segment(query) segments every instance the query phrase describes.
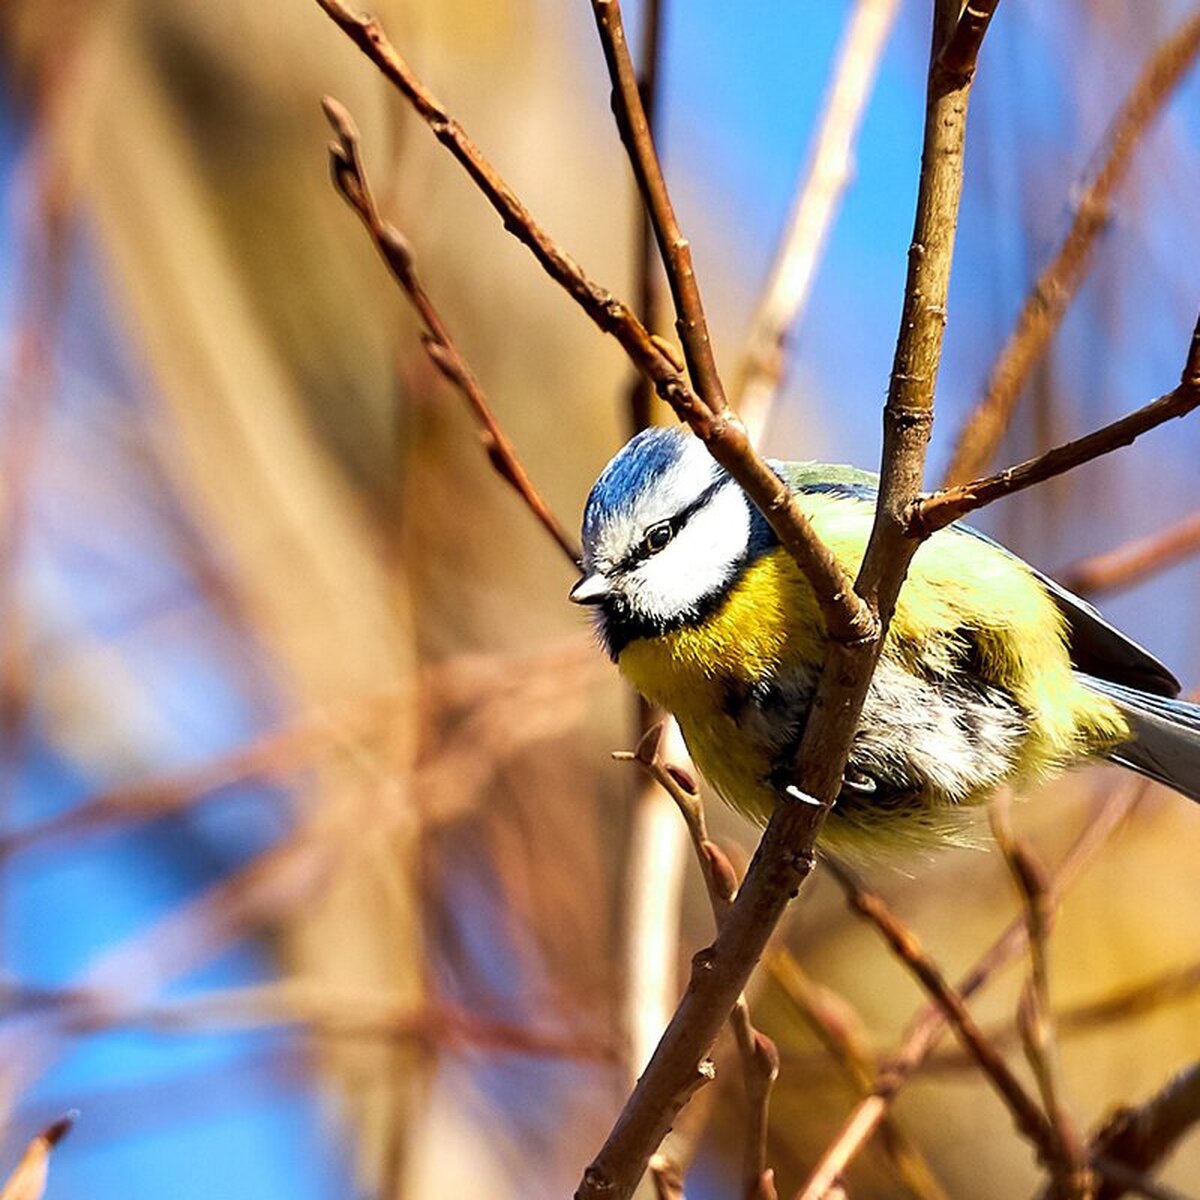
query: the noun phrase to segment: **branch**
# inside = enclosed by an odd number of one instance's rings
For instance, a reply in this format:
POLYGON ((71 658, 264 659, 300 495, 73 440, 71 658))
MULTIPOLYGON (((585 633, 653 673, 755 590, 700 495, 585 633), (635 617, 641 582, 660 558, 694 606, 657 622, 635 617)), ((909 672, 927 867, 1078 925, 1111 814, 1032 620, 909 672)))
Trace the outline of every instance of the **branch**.
POLYGON ((1196 512, 1156 533, 1135 539, 1119 547, 1077 562, 1057 574, 1064 586, 1077 593, 1090 596, 1132 587, 1200 552, 1200 512, 1196 512))
POLYGON ((1200 1121, 1200 1062, 1180 1072, 1155 1095, 1138 1107, 1122 1107, 1110 1118, 1091 1140, 1090 1151, 1101 1172, 1108 1176, 1098 1190, 1095 1200, 1118 1200, 1130 1187, 1111 1170, 1112 1163, 1142 1175, 1152 1171, 1170 1154, 1181 1137, 1200 1121))
MULTIPOLYGON (((959 200, 968 84, 953 85, 931 67, 926 112, 926 134, 909 275, 885 421, 884 455, 879 509, 856 590, 881 620, 877 637, 854 644, 831 639, 822 676, 796 762, 793 783, 773 813, 738 894, 712 946, 696 955, 688 988, 647 1069, 577 1191, 577 1200, 628 1200, 649 1159, 685 1101, 689 1087, 788 904, 810 873, 814 862, 813 847, 826 813, 838 794, 850 746, 885 629, 916 543, 906 537, 906 513, 919 494, 945 315, 945 301, 959 200)), ((958 21, 959 0, 936 0, 932 60, 958 21)))
POLYGON ((1186 73, 1200 49, 1200 14, 1192 14, 1152 55, 1126 97, 1108 133, 1103 163, 1077 201, 1075 218, 1062 244, 1034 285, 1001 352, 990 372, 983 396, 959 433, 946 476, 946 485, 960 484, 982 473, 992 459, 1009 424, 1034 366, 1039 361, 1088 271, 1094 245, 1109 222, 1112 198, 1128 173, 1137 146, 1186 73))
MULTIPOLYGON (((655 233, 648 211, 643 204, 638 204, 636 218, 637 230, 635 244, 637 311, 642 322, 653 335, 661 328, 662 295, 655 251, 655 233)), ((638 74, 638 86, 651 132, 658 128, 660 58, 665 0, 644 0, 641 39, 641 64, 638 74)), ((635 434, 652 423, 653 384, 639 371, 631 385, 629 397, 630 433, 635 434)))
MULTIPOLYGON (((836 1181, 880 1125, 893 1100, 910 1078, 916 1073, 949 1025, 941 1007, 931 1003, 918 1015, 909 1028, 898 1053, 877 1076, 872 1094, 859 1102, 811 1172, 796 1200, 824 1200, 836 1181)), ((1078 837, 1065 855, 1051 882, 1051 893, 1055 903, 1122 825, 1149 787, 1143 780, 1130 779, 1125 786, 1111 793, 1087 819, 1078 837)), ((1018 918, 1009 925, 956 987, 964 1001, 980 990, 1000 968, 1022 953, 1027 944, 1028 930, 1023 918, 1018 918)))
POLYGON ((73 1126, 78 1114, 72 1111, 47 1127, 30 1141, 21 1159, 0 1190, 0 1200, 41 1200, 45 1190, 51 1153, 73 1126))
POLYGON ((966 484, 940 490, 920 499, 912 507, 908 528, 913 537, 925 537, 981 507, 1057 476, 1131 443, 1143 434, 1170 420, 1185 416, 1200 405, 1200 321, 1198 317, 1179 386, 1140 409, 1091 433, 989 477, 966 484))
MULTIPOLYGON (((636 763, 671 797, 682 815, 702 876, 718 931, 726 917, 738 889, 737 873, 725 853, 709 836, 703 805, 695 782, 689 774, 663 758, 662 748, 665 726, 661 723, 647 731, 634 752, 617 752, 615 758, 636 763)), ((767 1167, 768 1105, 779 1067, 778 1053, 771 1039, 754 1028, 745 994, 738 996, 729 1020, 742 1064, 748 1111, 743 1173, 743 1195, 746 1200, 776 1200, 772 1171, 767 1167)))
POLYGON ((338 140, 330 145, 331 172, 335 187, 363 222, 388 268, 416 310, 427 331, 422 340, 430 360, 447 381, 462 393, 479 423, 484 448, 495 470, 515 491, 574 566, 578 566, 582 554, 530 480, 513 447, 498 422, 478 380, 458 348, 418 276, 409 243, 398 230, 380 216, 361 159, 359 133, 351 115, 337 100, 327 96, 322 101, 324 112, 338 140))
POLYGON ((755 443, 760 439, 783 377, 785 340, 798 321, 807 301, 835 216, 852 173, 853 147, 883 52, 898 9, 898 0, 858 0, 845 34, 808 165, 751 329, 737 389, 737 407, 755 443))
POLYGON ((991 805, 992 830, 1023 900, 1032 972, 1018 1004, 1017 1024, 1028 1063, 1032 1069, 1054 1136, 1056 1151, 1047 1164, 1053 1176, 1055 1196, 1091 1198, 1095 1185, 1081 1138, 1064 1101, 1057 1043, 1057 1030, 1051 1002, 1048 959, 1049 941, 1056 913, 1046 870, 1027 843, 1017 838, 1011 824, 1011 798, 1004 793, 991 805))
POLYGON ((625 35, 619 0, 592 0, 592 6, 613 88, 613 111, 650 218, 666 272, 677 314, 677 326, 691 379, 710 412, 718 416, 725 414, 728 405, 715 360, 698 282, 693 267, 690 243, 683 234, 676 217, 655 147, 636 74, 625 35))
MULTIPOLYGON (((501 217, 506 228, 530 249, 545 271, 568 292, 600 329, 616 338, 635 365, 653 381, 659 394, 704 442, 715 459, 732 475, 768 520, 781 543, 809 578, 832 638, 854 642, 877 632, 874 616, 858 597, 837 560, 819 538, 788 488, 753 449, 739 420, 727 407, 712 408, 690 389, 667 345, 653 336, 627 306, 589 279, 575 261, 538 226, 527 209, 440 102, 420 82, 386 36, 377 20, 354 13, 340 0, 316 1, 398 90, 463 167, 501 217)), ((688 333, 694 345, 697 334, 688 333)))
POLYGON ((844 864, 835 858, 826 855, 826 865, 843 890, 850 906, 875 927, 895 954, 909 969, 941 1009, 966 1051, 992 1083, 1010 1110, 1017 1128, 1037 1149, 1041 1158, 1048 1163, 1056 1162, 1058 1149, 1054 1133, 1042 1112, 971 1015, 962 996, 949 984, 940 968, 923 949, 918 939, 888 908, 880 896, 869 888, 844 864))

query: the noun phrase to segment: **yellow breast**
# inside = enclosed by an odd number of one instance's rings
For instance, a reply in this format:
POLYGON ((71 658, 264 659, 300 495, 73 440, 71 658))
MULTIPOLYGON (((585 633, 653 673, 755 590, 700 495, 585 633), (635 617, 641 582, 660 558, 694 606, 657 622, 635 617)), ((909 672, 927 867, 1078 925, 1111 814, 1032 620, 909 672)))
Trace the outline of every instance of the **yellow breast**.
MULTIPOLYGON (((1029 726, 1013 777, 1042 773, 1125 740, 1129 729, 1110 701, 1084 689, 1072 675, 1062 615, 1039 581, 1022 563, 982 540, 946 530, 923 545, 916 554, 883 651, 894 663, 929 679, 961 672, 968 649, 979 655, 977 669, 986 681, 1006 690, 1029 716, 1029 726)), ((658 637, 634 640, 620 653, 619 668, 641 693, 677 716, 697 766, 723 798, 756 820, 766 820, 775 799, 764 778, 774 765, 762 747, 749 740, 731 715, 730 695, 796 668, 818 669, 824 652, 824 624, 808 582, 786 552, 775 548, 747 567, 711 615, 658 637)), ((813 525, 852 576, 858 569, 870 529, 872 505, 844 496, 817 494, 803 497, 813 525)))

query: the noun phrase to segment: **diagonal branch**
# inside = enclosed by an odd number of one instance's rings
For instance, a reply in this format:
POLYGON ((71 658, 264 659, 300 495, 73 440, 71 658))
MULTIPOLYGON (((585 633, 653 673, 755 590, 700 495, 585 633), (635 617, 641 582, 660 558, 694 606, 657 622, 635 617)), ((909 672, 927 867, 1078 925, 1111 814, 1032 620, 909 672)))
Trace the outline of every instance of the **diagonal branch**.
POLYGON ((1075 218, 1057 252, 1043 270, 1027 298, 1007 341, 990 371, 983 396, 958 435, 946 476, 946 485, 960 484, 982 473, 990 463, 1009 424, 1034 366, 1039 361, 1088 271, 1095 243, 1109 222, 1112 199, 1128 173, 1135 151, 1149 128, 1175 90, 1200 52, 1200 13, 1193 13, 1152 55, 1126 97, 1108 133, 1102 164, 1081 194, 1075 208, 1075 218))
POLYGON ((319 5, 400 92, 470 176, 513 234, 530 250, 546 272, 568 292, 600 329, 616 338, 635 365, 654 382, 658 393, 704 442, 716 460, 733 476, 767 519, 784 547, 809 578, 832 638, 852 642, 877 634, 875 617, 855 593, 839 562, 817 536, 790 490, 754 450, 740 421, 726 407, 713 408, 692 391, 665 343, 651 334, 627 306, 587 277, 580 266, 535 222, 531 214, 440 101, 424 86, 385 35, 377 20, 354 13, 340 0, 316 0, 319 5))
POLYGON ((418 276, 409 244, 397 229, 380 216, 361 161, 359 133, 350 113, 333 97, 324 97, 323 108, 338 140, 329 147, 332 177, 337 190, 361 219, 390 271, 414 307, 427 330, 423 340, 427 355, 442 375, 463 394, 478 421, 485 450, 494 468, 520 497, 574 566, 580 563, 580 551, 533 484, 495 416, 479 382, 454 341, 418 276))
POLYGON ((1057 574, 1065 587, 1079 594, 1091 596, 1104 592, 1111 592, 1132 587, 1200 552, 1200 512, 1195 512, 1153 534, 1140 537, 1115 548, 1076 562, 1057 574))
POLYGON ((655 147, 632 58, 627 44, 619 0, 592 0, 592 6, 613 88, 613 111, 650 218, 669 282, 677 314, 677 326, 691 378, 704 403, 715 416, 728 411, 724 388, 717 368, 700 291, 693 266, 691 248, 678 223, 655 147))
MULTIPOLYGON (((833 1184, 876 1131, 899 1091, 917 1072, 949 1025, 941 1007, 930 1003, 911 1024, 898 1052, 877 1076, 873 1092, 858 1103, 810 1173, 796 1200, 823 1200, 833 1184)), ((1111 794, 1088 818, 1076 840, 1061 861, 1051 882, 1051 894, 1055 903, 1122 825, 1145 793, 1148 785, 1142 780, 1129 780, 1125 786, 1111 794)), ((1019 917, 1008 926, 956 987, 965 1000, 980 990, 1000 968, 1020 954, 1027 947, 1028 931, 1025 921, 1019 917)))
POLYGON ((880 896, 868 887, 844 863, 826 855, 826 865, 843 890, 851 907, 876 928, 893 952, 909 969, 943 1012, 966 1051, 997 1090, 1010 1111, 1019 1131, 1036 1147, 1043 1162, 1054 1163, 1060 1155, 1055 1134, 1042 1111, 1020 1082, 970 1013, 961 994, 951 986, 938 966, 923 949, 914 934, 892 914, 880 896))
POLYGON ((917 501, 911 509, 909 528, 913 537, 923 537, 996 500, 1023 490, 1131 443, 1143 434, 1170 420, 1184 416, 1200 406, 1200 321, 1198 317, 1180 383, 1176 388, 1140 409, 1087 435, 984 479, 938 491, 917 501))

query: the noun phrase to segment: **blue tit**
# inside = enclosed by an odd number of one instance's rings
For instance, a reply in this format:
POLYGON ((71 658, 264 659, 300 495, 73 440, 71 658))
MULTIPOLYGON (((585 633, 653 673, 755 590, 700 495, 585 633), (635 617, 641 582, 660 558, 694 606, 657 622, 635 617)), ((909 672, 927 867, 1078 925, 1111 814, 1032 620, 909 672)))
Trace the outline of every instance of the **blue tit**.
MULTIPOLYGON (((824 840, 833 850, 870 853, 971 841, 972 810, 1001 784, 1022 785, 1090 757, 1107 758, 1200 800, 1200 708, 1174 699, 1180 685, 1167 668, 1082 601, 984 535, 960 523, 934 534, 915 553, 856 732, 841 793, 826 825, 824 840)), ((696 765, 723 799, 755 821, 765 822, 801 736, 823 660, 827 632, 809 584, 750 500, 693 435, 682 429, 651 428, 637 435, 611 461, 589 494, 583 520, 584 572, 570 599, 594 608, 598 635, 623 674, 646 698, 675 715, 696 765)), ((876 478, 850 467, 772 461, 819 535, 853 578, 861 564, 873 520, 876 478)))

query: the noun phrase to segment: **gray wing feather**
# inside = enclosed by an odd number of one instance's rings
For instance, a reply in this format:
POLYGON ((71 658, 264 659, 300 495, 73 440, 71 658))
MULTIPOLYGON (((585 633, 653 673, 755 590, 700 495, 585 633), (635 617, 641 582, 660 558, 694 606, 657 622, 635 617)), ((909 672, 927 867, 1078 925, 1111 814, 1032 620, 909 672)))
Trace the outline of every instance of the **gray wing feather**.
POLYGON ((1200 801, 1200 707, 1183 701, 1153 695, 1081 673, 1078 678, 1090 689, 1112 700, 1126 718, 1134 735, 1134 740, 1116 748, 1106 756, 1113 762, 1132 769, 1172 788, 1195 801, 1200 801))

